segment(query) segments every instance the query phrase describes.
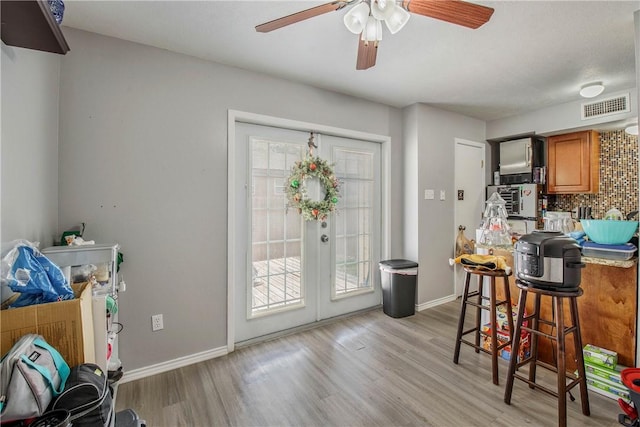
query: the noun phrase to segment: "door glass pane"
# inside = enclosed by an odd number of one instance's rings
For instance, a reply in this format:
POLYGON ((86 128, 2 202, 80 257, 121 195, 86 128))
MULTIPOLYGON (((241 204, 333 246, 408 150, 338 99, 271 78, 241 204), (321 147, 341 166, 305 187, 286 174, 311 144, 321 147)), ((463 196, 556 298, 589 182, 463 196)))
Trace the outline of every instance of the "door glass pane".
POLYGON ((341 190, 342 194, 339 214, 334 216, 336 234, 335 239, 335 246, 336 273, 333 288, 333 297, 340 297, 373 289, 372 272, 372 247, 371 243, 373 208, 374 170, 373 153, 335 148, 334 152, 335 172, 341 183, 341 190))
POLYGON ((297 212, 287 212, 286 205, 285 180, 293 163, 304 155, 304 147, 298 144, 291 144, 261 139, 253 139, 251 146, 251 225, 252 229, 251 254, 251 310, 250 317, 295 307, 304 303, 303 284, 301 280, 301 269, 302 221, 297 212))

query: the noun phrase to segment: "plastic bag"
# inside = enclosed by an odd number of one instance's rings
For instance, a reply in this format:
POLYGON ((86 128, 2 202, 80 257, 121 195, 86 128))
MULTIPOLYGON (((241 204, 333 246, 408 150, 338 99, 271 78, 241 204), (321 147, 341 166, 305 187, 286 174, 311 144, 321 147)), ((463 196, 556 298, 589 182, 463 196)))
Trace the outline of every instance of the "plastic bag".
POLYGON ((16 301, 12 303, 10 307, 21 307, 29 305, 65 300, 74 298, 73 292, 60 268, 39 252, 36 246, 25 240, 19 240, 14 246, 2 259, 2 279, 3 285, 7 285, 11 290, 20 294, 16 301))
POLYGON ((464 254, 473 254, 475 249, 475 240, 469 240, 464 234, 465 227, 460 224, 458 234, 456 238, 455 251, 455 256, 458 257, 464 254))

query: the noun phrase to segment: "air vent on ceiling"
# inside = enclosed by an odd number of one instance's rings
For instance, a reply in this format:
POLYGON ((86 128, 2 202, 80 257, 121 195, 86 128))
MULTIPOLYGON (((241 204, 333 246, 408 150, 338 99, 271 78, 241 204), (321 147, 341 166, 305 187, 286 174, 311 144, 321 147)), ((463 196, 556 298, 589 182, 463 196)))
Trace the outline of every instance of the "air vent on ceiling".
POLYGON ((626 112, 630 112, 630 102, 629 93, 622 95, 593 102, 582 104, 582 120, 591 119, 626 112))

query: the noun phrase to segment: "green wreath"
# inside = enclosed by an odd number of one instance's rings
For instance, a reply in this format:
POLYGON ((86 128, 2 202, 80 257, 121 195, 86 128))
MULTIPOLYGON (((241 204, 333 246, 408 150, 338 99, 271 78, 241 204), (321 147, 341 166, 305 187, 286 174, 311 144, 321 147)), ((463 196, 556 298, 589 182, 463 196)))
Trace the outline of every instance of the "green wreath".
POLYGON ((301 161, 297 161, 292 168, 291 173, 286 182, 286 189, 288 201, 288 207, 296 208, 305 220, 323 220, 327 218, 328 214, 335 211, 339 195, 339 182, 335 175, 331 166, 324 160, 318 157, 308 155, 301 161), (311 200, 307 195, 307 191, 304 182, 309 177, 317 177, 325 192, 325 196, 323 200, 311 200))

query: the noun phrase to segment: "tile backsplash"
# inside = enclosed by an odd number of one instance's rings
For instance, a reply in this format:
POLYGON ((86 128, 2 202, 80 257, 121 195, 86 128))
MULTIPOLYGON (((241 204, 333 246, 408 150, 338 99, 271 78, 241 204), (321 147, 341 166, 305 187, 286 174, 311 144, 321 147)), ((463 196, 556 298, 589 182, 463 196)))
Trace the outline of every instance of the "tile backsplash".
POLYGON ((601 219, 610 208, 618 208, 625 216, 629 213, 639 209, 638 202, 638 143, 637 136, 628 135, 622 130, 600 132, 600 171, 599 194, 549 195, 548 210, 570 211, 581 206, 591 206, 593 219, 601 219))

